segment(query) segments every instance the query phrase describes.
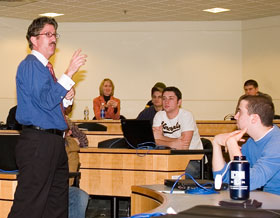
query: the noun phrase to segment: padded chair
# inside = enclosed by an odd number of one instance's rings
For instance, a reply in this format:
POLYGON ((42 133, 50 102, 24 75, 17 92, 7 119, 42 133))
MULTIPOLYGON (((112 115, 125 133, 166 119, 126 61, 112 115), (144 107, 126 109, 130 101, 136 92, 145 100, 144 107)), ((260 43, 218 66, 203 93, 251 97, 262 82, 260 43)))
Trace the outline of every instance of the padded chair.
POLYGON ((19 136, 20 135, 0 135, 0 170, 9 171, 13 171, 18 169, 17 164, 16 166, 15 151, 15 147, 17 143, 19 136))
POLYGON ((80 166, 80 164, 79 164, 77 172, 69 172, 69 180, 70 178, 74 178, 74 180, 72 186, 77 187, 79 188, 81 175, 81 172, 79 172, 80 166))
POLYGON ((122 115, 120 115, 120 119, 123 120, 121 119, 126 119, 126 117, 122 115))
POLYGON ((19 122, 15 119, 16 115, 17 105, 13 107, 9 110, 9 112, 6 122, 7 129, 14 130, 22 130, 22 125, 18 123, 19 122))
POLYGON ((87 130, 90 131, 107 131, 107 127, 104 125, 97 123, 80 123, 79 125, 78 123, 78 128, 82 128, 87 130))
POLYGON ((210 140, 205 138, 201 138, 202 143, 203 145, 203 149, 205 154, 202 160, 201 165, 201 179, 204 179, 213 180, 212 163, 212 152, 213 154, 212 144, 210 140), (206 162, 206 158, 204 157, 207 157, 207 163, 204 162, 206 162))

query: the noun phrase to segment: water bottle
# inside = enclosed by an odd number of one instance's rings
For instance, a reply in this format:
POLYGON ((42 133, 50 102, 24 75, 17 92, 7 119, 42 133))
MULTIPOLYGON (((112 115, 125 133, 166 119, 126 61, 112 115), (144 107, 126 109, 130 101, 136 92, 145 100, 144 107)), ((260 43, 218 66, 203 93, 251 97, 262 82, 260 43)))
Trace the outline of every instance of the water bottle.
POLYGON ((245 200, 249 199, 250 189, 250 174, 249 176, 250 170, 250 165, 245 156, 234 156, 234 159, 230 165, 229 171, 230 183, 229 187, 230 191, 230 195, 231 199, 238 200, 245 200))
POLYGON ((89 109, 87 105, 84 110, 84 120, 89 120, 89 109))
POLYGON ((105 119, 105 105, 103 102, 101 105, 100 111, 100 115, 101 119, 105 119))

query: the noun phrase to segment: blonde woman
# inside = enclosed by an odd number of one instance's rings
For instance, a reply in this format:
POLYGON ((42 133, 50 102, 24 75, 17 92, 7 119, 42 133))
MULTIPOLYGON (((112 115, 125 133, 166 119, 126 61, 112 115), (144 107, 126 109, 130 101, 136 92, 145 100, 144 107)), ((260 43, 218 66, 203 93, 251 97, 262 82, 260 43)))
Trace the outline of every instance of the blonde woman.
POLYGON ((99 87, 99 90, 100 96, 95 98, 93 101, 93 108, 95 116, 97 120, 101 119, 100 112, 102 105, 105 107, 105 119, 113 119, 115 120, 120 119, 120 100, 117 98, 113 97, 114 93, 114 86, 113 82, 109 78, 105 78, 101 83, 99 87))

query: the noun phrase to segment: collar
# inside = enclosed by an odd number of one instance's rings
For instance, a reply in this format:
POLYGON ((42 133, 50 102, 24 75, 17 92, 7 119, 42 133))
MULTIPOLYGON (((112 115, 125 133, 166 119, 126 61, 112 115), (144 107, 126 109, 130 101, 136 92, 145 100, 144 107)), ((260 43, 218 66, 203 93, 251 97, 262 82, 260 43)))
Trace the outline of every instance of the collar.
POLYGON ((31 53, 33 55, 46 67, 49 61, 47 60, 49 59, 47 59, 39 52, 35 50, 32 50, 31 53))
POLYGON ((262 139, 269 133, 274 129, 274 126, 266 132, 262 137, 255 141, 256 142, 261 140, 262 139))

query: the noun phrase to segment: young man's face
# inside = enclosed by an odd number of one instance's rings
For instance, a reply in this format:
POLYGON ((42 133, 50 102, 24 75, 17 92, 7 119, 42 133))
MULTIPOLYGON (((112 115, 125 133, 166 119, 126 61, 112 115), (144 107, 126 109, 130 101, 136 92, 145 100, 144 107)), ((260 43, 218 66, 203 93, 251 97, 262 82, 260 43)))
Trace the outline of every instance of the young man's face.
POLYGON ((56 31, 53 25, 47 24, 46 24, 42 30, 41 29, 40 34, 44 34, 42 35, 34 36, 31 37, 31 40, 33 44, 33 49, 36 50, 42 54, 48 59, 55 53, 57 39, 56 38, 56 31), (44 35, 47 33, 55 34, 50 36, 44 35))
POLYGON ((237 120, 237 125, 239 129, 249 128, 248 127, 248 126, 250 122, 250 114, 249 116, 247 107, 248 103, 246 100, 242 100, 239 105, 238 110, 234 118, 237 120))
POLYGON ((153 92, 152 97, 152 102, 155 107, 162 107, 162 92, 158 91, 154 91, 156 92, 153 92))
POLYGON ((167 91, 163 93, 163 108, 167 113, 176 111, 177 110, 178 110, 181 104, 181 99, 179 100, 178 101, 177 97, 173 91, 167 91))
POLYGON ((244 86, 244 90, 246 95, 254 96, 257 95, 258 91, 258 88, 256 88, 252 85, 247 85, 249 86, 244 86))

